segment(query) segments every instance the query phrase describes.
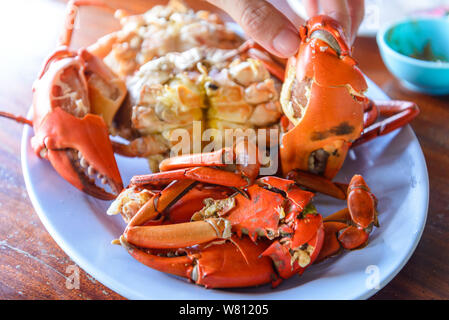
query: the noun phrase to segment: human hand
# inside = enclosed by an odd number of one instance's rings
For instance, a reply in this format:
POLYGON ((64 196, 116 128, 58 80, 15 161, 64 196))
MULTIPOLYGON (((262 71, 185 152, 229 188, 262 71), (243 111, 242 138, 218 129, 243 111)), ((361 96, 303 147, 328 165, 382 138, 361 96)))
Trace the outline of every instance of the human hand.
POLYGON ((304 5, 308 16, 311 17, 321 13, 327 15, 336 20, 341 24, 349 40, 351 45, 354 41, 359 27, 364 17, 364 0, 303 0, 304 5))
MULTIPOLYGON (((243 29, 249 36, 260 44, 271 53, 280 57, 287 58, 295 54, 299 46, 300 40, 298 32, 299 24, 305 23, 300 19, 294 19, 295 24, 275 7, 282 8, 283 12, 286 6, 286 0, 206 0, 228 13, 243 29)), ((364 0, 303 0, 308 16, 311 17, 321 13, 328 15, 340 22, 348 36, 350 43, 354 41, 356 33, 364 15, 364 0)))

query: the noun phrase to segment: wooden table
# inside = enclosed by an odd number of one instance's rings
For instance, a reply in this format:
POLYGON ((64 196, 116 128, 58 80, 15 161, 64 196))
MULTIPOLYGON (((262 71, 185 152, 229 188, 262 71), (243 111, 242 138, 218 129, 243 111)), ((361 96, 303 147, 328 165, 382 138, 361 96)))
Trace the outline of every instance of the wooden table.
MULTIPOLYGON (((22 127, 11 121, 0 119, 0 299, 124 299, 81 270, 79 289, 67 289, 66 282, 73 273, 69 267, 75 264, 57 245, 42 225, 32 206, 26 191, 20 164, 20 140, 22 127)), ((449 193, 448 189, 449 176, 449 97, 432 97, 407 91, 401 87, 383 65, 374 38, 359 38, 355 44, 355 56, 362 70, 392 98, 412 100, 418 103, 421 108, 421 114, 412 124, 422 146, 427 162, 430 181, 430 204, 426 228, 417 249, 405 267, 388 285, 375 295, 373 299, 449 299, 449 193)), ((27 1, 0 1, 0 38, 2 42, 0 53, 0 109, 25 115, 31 103, 31 87, 44 59, 53 48, 63 22, 65 3, 61 1, 39 0, 27 1)), ((74 47, 90 44, 98 37, 117 28, 117 24, 108 13, 95 8, 81 9, 80 28, 75 31, 74 47)), ((125 8, 137 13, 149 8, 155 1, 141 0, 124 2, 110 1, 112 5, 125 8)))

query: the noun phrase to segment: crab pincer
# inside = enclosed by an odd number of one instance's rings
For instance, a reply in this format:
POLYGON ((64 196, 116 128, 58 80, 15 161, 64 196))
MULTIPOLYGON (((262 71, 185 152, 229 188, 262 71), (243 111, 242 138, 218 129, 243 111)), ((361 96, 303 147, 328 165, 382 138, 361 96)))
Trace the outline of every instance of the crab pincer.
POLYGON ((22 117, 0 113, 0 116, 5 116, 33 126, 34 136, 31 141, 34 152, 41 158, 47 159, 58 173, 67 181, 77 188, 95 197, 106 200, 114 199, 119 192, 124 188, 115 159, 112 145, 110 141, 108 126, 126 96, 126 86, 124 82, 113 74, 100 58, 83 48, 76 52, 69 49, 78 5, 106 5, 98 1, 80 0, 69 2, 68 7, 65 28, 60 38, 57 48, 46 61, 38 78, 33 84, 33 121, 24 121, 22 117))
POLYGON ((347 202, 348 207, 337 212, 329 216, 324 219, 325 239, 323 247, 317 260, 320 261, 339 252, 343 249, 351 250, 360 248, 366 245, 373 226, 379 227, 377 216, 377 200, 361 175, 354 175, 349 184, 347 202))

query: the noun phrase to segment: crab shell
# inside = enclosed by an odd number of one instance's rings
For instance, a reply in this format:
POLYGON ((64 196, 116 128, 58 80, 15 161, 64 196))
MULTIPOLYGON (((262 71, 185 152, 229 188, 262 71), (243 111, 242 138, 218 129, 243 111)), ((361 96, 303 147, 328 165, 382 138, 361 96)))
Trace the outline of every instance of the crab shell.
POLYGON ((36 81, 33 88, 33 127, 35 134, 31 141, 34 150, 38 156, 48 159, 59 174, 75 187, 91 195, 101 199, 113 199, 115 195, 96 185, 92 178, 87 175, 80 164, 80 160, 87 162, 96 172, 105 178, 113 193, 117 194, 122 190, 123 185, 115 159, 106 124, 102 116, 91 113, 91 109, 102 110, 106 119, 111 119, 123 100, 126 93, 125 84, 118 83, 118 96, 110 97, 101 93, 101 89, 98 84, 100 78, 107 82, 113 76, 104 65, 101 60, 84 50, 77 53, 71 52, 65 48, 54 52, 46 63, 40 76, 36 81), (88 84, 87 74, 95 74, 99 79, 88 84), (89 92, 95 92, 96 96, 89 98, 89 92))
POLYGON ((183 52, 192 48, 205 47, 227 49, 232 49, 241 44, 242 39, 221 20, 217 14, 203 10, 196 12, 189 8, 181 1, 171 1, 166 5, 157 5, 142 14, 132 15, 124 10, 117 10, 115 14, 121 25, 121 30, 105 35, 88 49, 96 55, 102 57, 109 68, 122 78, 133 75, 141 66, 151 60, 165 55, 170 52, 183 52))
POLYGON ((363 129, 364 107, 368 100, 363 94, 367 89, 367 84, 355 61, 350 55, 351 51, 342 28, 336 21, 326 16, 316 16, 308 21, 306 26, 300 28, 301 42, 300 47, 296 56, 290 58, 287 65, 285 82, 281 94, 281 106, 290 123, 286 126, 288 131, 283 135, 280 150, 282 171, 284 175, 294 169, 298 169, 322 175, 328 178, 333 178, 341 167, 352 142, 360 136, 363 129))
POLYGON ((162 57, 150 61, 141 67, 127 82, 129 90, 129 112, 131 116, 129 121, 120 121, 118 134, 131 141, 129 146, 136 146, 129 155, 148 158, 151 170, 156 171, 160 161, 167 157, 170 152, 175 153, 182 151, 188 154, 192 148, 195 153, 205 149, 219 149, 229 144, 227 134, 249 134, 253 132, 250 128, 255 130, 277 125, 281 112, 280 104, 278 100, 280 88, 279 83, 271 77, 268 71, 260 61, 249 58, 240 58, 235 50, 220 50, 212 48, 196 48, 180 53, 169 53, 162 57), (130 129, 134 134, 128 135, 130 129))

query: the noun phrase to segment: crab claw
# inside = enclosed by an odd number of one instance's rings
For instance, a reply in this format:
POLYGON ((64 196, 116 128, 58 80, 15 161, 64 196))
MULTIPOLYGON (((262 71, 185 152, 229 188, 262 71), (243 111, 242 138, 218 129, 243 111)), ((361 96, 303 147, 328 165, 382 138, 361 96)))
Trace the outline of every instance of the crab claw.
POLYGON ((271 260, 267 257, 260 256, 267 247, 268 241, 260 241, 256 244, 247 238, 232 237, 232 241, 226 241, 212 242, 199 246, 184 248, 176 251, 148 250, 141 249, 130 243, 122 236, 120 240, 121 245, 138 261, 156 270, 187 278, 199 285, 203 285, 207 288, 224 288, 256 286, 271 282, 275 283, 278 278, 273 268, 271 260))
POLYGON ((367 88, 367 84, 355 61, 350 55, 350 49, 345 38, 343 30, 335 20, 325 16, 318 16, 309 20, 306 26, 300 28, 301 42, 297 55, 289 58, 286 70, 286 75, 281 94, 281 103, 283 111, 291 124, 283 129, 287 132, 283 135, 280 149, 281 161, 281 167, 284 175, 294 169, 298 169, 320 175, 330 179, 334 177, 341 167, 352 142, 359 137, 363 129, 364 110, 367 99, 364 94, 367 88), (300 148, 297 142, 301 141, 300 148))
POLYGON ((27 125, 32 125, 35 135, 31 140, 33 150, 39 157, 47 159, 61 176, 74 186, 92 196, 105 200, 114 199, 123 190, 123 185, 114 156, 112 143, 109 138, 108 127, 126 96, 126 83, 107 68, 101 59, 84 49, 74 52, 69 49, 78 5, 108 6, 96 0, 71 0, 68 5, 65 28, 61 36, 58 47, 45 62, 38 78, 33 84, 33 121, 1 111, 0 117, 5 117, 27 125), (100 187, 98 182, 107 186, 110 190, 100 187))
POLYGON ((367 184, 361 175, 354 175, 350 182, 348 189, 348 198, 347 202, 349 211, 352 219, 356 224, 362 228, 367 228, 370 224, 374 222, 375 218, 376 209, 377 201, 367 184))
POLYGON ((54 52, 46 61, 39 77, 33 85, 33 127, 35 135, 31 142, 34 150, 37 155, 50 161, 52 165, 60 175, 74 186, 92 196, 105 200, 112 200, 124 188, 115 159, 111 142, 109 138, 107 123, 123 100, 124 94, 121 82, 113 77, 98 60, 84 50, 76 53, 63 46, 54 52), (108 91, 119 92, 114 96, 107 95, 108 91), (106 192, 105 187, 111 189, 106 192), (101 95, 104 99, 98 99, 101 95))
POLYGON ((361 175, 354 175, 349 184, 347 202, 348 207, 332 214, 324 219, 324 223, 325 237, 323 247, 317 259, 317 263, 329 257, 337 254, 343 249, 352 250, 361 248, 368 243, 369 236, 373 226, 379 227, 377 216, 377 200, 376 198, 361 175))
POLYGON ((99 199, 108 200, 114 199, 123 188, 123 184, 114 156, 112 146, 109 139, 108 131, 103 119, 99 115, 88 114, 82 118, 78 118, 66 112, 60 108, 55 108, 46 116, 40 124, 40 128, 32 139, 32 145, 38 155, 49 160, 57 172, 66 180, 79 189, 99 199), (109 186, 112 192, 108 192, 103 188, 96 185, 95 174, 101 183, 109 186))

